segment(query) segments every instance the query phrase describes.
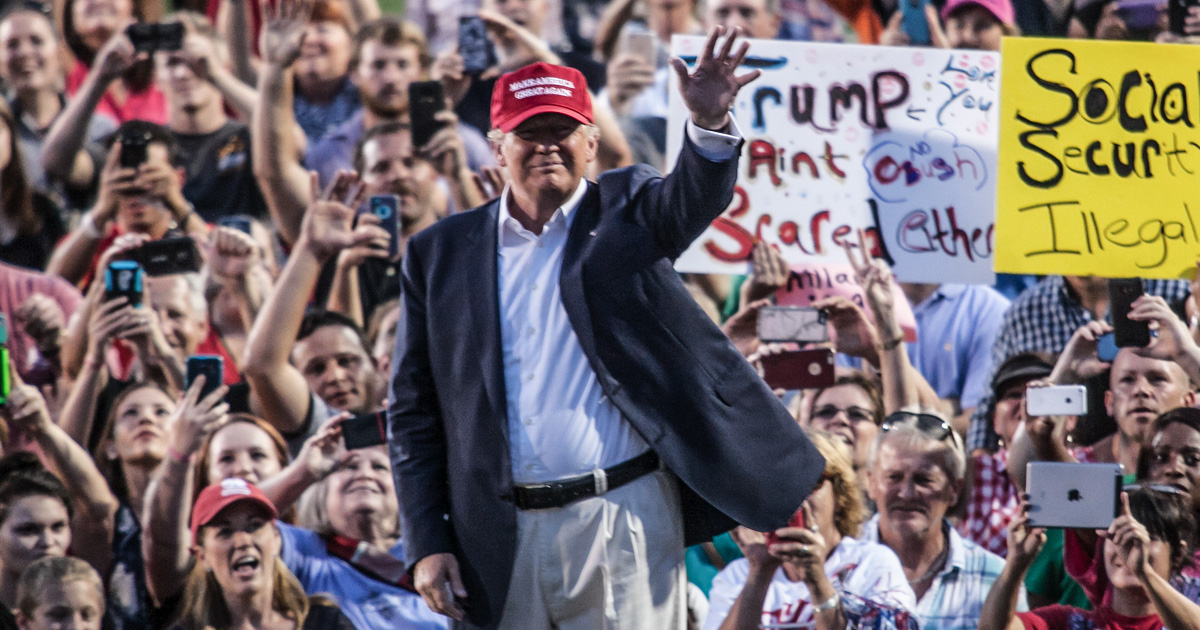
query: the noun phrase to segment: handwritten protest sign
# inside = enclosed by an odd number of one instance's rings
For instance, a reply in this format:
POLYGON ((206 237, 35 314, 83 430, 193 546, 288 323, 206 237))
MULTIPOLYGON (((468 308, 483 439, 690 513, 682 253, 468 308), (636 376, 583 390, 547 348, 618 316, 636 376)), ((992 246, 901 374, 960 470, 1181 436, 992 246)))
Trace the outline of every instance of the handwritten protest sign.
MULTIPOLYGON (((743 70, 760 69, 764 75, 740 91, 733 113, 746 140, 741 159, 738 183, 731 206, 677 262, 677 270, 706 273, 747 273, 752 245, 760 239, 777 246, 790 263, 844 263, 843 240, 857 241, 857 229, 866 229, 872 248, 890 258, 897 278, 917 282, 992 282, 992 226, 994 213, 999 55, 995 53, 753 40, 743 70)), ((671 89, 668 155, 676 155, 682 144, 687 112, 674 82, 671 89)), ((671 51, 693 66, 705 38, 676 36, 671 51)))
MULTIPOLYGON (((776 303, 780 306, 810 306, 815 302, 831 297, 846 297, 871 315, 871 310, 867 302, 862 287, 858 284, 852 267, 848 264, 825 264, 810 262, 790 265, 791 274, 786 285, 776 292, 776 303)), ((915 317, 909 303, 898 285, 893 284, 894 317, 909 341, 915 341, 917 337, 915 317)))
POLYGON ((1007 69, 1003 80, 1002 133, 998 179, 996 268, 1000 271, 1129 277, 1177 278, 1193 268, 1200 251, 1200 131, 1200 85, 1197 81, 1200 48, 1186 45, 1014 38, 1003 41, 1007 69))

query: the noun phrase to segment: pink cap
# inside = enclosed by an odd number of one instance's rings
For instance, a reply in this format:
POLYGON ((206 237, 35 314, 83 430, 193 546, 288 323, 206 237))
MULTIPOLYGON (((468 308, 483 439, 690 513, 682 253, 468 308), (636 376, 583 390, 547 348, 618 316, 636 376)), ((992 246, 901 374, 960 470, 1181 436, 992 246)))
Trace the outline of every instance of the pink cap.
POLYGON ((491 125, 506 133, 510 132, 530 117, 544 113, 556 113, 565 115, 583 124, 593 124, 593 113, 591 100, 584 75, 572 68, 537 62, 501 76, 494 85, 491 103, 491 125))
POLYGON ((942 9, 941 16, 944 21, 955 11, 962 7, 970 5, 977 5, 985 9, 995 16, 1001 23, 1011 25, 1015 24, 1015 13, 1011 0, 948 0, 942 9))

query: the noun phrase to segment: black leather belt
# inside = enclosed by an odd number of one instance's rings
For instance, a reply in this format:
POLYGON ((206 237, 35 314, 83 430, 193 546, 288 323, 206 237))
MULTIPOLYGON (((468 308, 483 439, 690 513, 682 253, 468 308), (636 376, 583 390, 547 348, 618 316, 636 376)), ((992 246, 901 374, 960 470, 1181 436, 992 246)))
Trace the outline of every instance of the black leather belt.
POLYGON ((530 510, 558 508, 584 498, 602 495, 659 469, 659 457, 652 451, 648 451, 643 454, 606 469, 597 470, 590 474, 545 483, 518 485, 513 488, 513 497, 516 507, 523 510, 530 510))

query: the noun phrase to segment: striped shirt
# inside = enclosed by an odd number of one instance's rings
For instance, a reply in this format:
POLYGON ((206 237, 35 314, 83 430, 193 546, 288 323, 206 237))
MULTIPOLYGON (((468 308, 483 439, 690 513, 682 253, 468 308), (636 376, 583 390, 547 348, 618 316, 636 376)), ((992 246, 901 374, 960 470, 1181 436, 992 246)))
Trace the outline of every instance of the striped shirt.
MULTIPOLYGON (((922 630, 974 630, 978 625, 982 606, 992 586, 1006 563, 1002 558, 965 539, 946 521, 943 526, 943 532, 949 536, 950 550, 946 564, 917 603, 916 612, 922 630)), ((879 543, 879 516, 877 513, 863 528, 862 539, 879 543)), ((1020 588, 1017 608, 1019 612, 1028 610, 1024 585, 1020 588)))

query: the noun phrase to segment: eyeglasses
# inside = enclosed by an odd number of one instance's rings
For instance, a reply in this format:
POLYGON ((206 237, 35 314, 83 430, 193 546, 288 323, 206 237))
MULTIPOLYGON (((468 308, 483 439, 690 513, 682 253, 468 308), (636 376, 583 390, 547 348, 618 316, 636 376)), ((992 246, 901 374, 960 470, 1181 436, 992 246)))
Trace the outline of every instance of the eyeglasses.
POLYGON ((823 405, 812 412, 813 418, 828 421, 836 417, 839 412, 845 413, 846 417, 852 422, 874 422, 875 416, 869 411, 860 407, 853 406, 846 408, 841 408, 831 405, 823 405))
POLYGON ((900 426, 914 426, 922 432, 938 440, 944 440, 952 434, 952 427, 939 416, 929 414, 903 411, 899 411, 888 415, 881 426, 882 430, 886 432, 900 426))

